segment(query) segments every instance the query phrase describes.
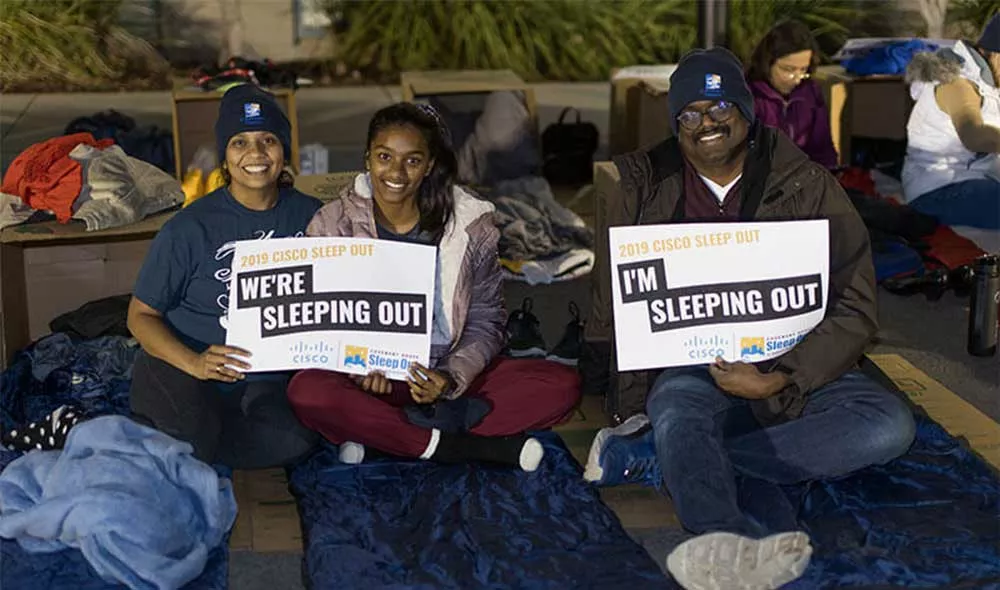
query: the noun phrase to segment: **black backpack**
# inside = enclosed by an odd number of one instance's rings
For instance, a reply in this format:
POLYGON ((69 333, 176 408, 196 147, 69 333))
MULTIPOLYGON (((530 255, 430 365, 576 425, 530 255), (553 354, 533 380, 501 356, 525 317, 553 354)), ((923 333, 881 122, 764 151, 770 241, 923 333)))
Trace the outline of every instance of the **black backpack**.
POLYGON ((581 122, 580 111, 568 106, 562 112, 557 122, 548 126, 542 134, 543 174, 554 185, 582 185, 592 182, 593 156, 599 144, 599 131, 593 123, 581 122), (563 121, 570 110, 576 111, 576 121, 567 123, 563 121))

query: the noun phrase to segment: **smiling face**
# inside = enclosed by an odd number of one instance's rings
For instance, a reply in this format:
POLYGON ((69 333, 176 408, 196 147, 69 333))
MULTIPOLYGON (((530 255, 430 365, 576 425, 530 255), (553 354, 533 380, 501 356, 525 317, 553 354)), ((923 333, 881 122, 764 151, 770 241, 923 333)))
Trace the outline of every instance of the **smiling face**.
POLYGON ((697 101, 689 104, 683 109, 678 117, 678 139, 683 153, 699 169, 721 165, 733 160, 745 149, 745 144, 748 133, 748 123, 734 104, 724 101, 697 101))
POLYGON ((428 144, 421 132, 411 125, 394 125, 381 130, 374 135, 366 157, 375 195, 378 202, 396 204, 415 199, 421 183, 433 168, 434 162, 431 157, 428 144))
POLYGON ((790 94, 804 79, 808 78, 813 55, 811 49, 788 54, 776 59, 771 66, 768 77, 770 85, 781 94, 786 95, 790 94))
POLYGON ((247 131, 233 136, 229 141, 226 148, 226 165, 232 180, 232 184, 251 189, 260 189, 276 184, 284 166, 284 150, 277 136, 272 133, 264 131, 247 131))

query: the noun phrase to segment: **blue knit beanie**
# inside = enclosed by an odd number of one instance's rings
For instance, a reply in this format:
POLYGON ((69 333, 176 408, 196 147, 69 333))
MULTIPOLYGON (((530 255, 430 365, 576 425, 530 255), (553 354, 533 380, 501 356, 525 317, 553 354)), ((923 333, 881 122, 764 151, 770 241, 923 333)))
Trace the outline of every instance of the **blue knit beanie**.
POLYGON ((744 77, 742 64, 736 56, 725 48, 717 47, 706 50, 693 50, 684 55, 670 78, 670 85, 667 99, 671 125, 675 134, 678 129, 677 117, 689 103, 706 100, 724 100, 733 103, 749 123, 753 123, 755 119, 753 97, 744 77))
POLYGON ((267 131, 272 133, 279 139, 284 151, 284 158, 287 162, 292 157, 291 144, 291 127, 288 119, 278 104, 273 94, 267 92, 252 84, 242 84, 228 90, 221 99, 218 116, 215 127, 218 155, 220 162, 225 161, 226 148, 231 138, 239 133, 249 131, 267 131))

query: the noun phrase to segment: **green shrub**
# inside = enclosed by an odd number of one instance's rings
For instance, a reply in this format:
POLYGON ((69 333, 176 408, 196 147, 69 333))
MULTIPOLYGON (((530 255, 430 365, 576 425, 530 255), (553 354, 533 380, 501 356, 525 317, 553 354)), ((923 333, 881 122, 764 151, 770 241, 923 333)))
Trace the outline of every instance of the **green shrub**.
POLYGON ((785 19, 797 19, 808 26, 816 37, 826 58, 836 52, 850 36, 861 36, 854 24, 859 22, 872 11, 886 11, 886 6, 875 3, 860 4, 841 0, 729 0, 729 46, 744 62, 748 60, 757 44, 774 25, 785 19))
POLYGON ((143 87, 162 87, 167 83, 169 68, 163 59, 145 42, 127 33, 116 25, 122 0, 3 0, 0 4, 0 91, 97 90, 143 87))
POLYGON ((372 0, 364 2, 329 2, 327 11, 346 22, 343 32, 336 36, 336 58, 349 68, 367 73, 394 74, 404 70, 439 69, 512 69, 527 80, 606 80, 612 68, 626 65, 670 62, 695 44, 695 4, 687 0, 533 0, 487 1, 465 0, 372 0))
MULTIPOLYGON (((606 80, 612 68, 640 64, 671 63, 697 44, 697 3, 692 0, 373 0, 363 1, 327 0, 326 9, 342 26, 335 35, 335 61, 368 77, 396 76, 402 70, 450 69, 512 69, 527 80, 606 80)), ((860 35, 860 22, 876 13, 887 13, 889 2, 858 2, 850 0, 729 0, 729 47, 745 61, 762 35, 783 18, 798 18, 811 27, 827 55, 834 53, 850 35, 860 35)))
POLYGON ((974 40, 978 38, 982 30, 993 15, 1000 12, 1000 0, 950 0, 947 16, 949 22, 959 25, 963 34, 974 40))

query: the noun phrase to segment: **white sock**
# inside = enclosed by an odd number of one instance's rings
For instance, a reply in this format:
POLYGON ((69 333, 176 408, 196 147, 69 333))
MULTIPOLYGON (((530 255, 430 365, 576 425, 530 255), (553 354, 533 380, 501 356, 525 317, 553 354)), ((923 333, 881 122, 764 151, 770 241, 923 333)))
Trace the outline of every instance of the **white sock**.
POLYGON ((774 590, 802 575, 808 565, 812 551, 808 536, 801 532, 780 533, 758 540, 730 533, 718 532, 698 536, 682 543, 668 556, 667 567, 673 577, 685 590, 774 590))
POLYGON ((339 459, 341 463, 356 465, 363 462, 365 454, 365 448, 362 444, 350 441, 346 441, 339 446, 339 459))
POLYGON ((426 448, 419 458, 423 460, 427 460, 431 458, 436 451, 440 441, 441 433, 439 429, 435 428, 431 430, 431 437, 426 448))
POLYGON ((537 469, 544 455, 544 449, 537 439, 533 438, 529 438, 522 447, 519 457, 519 463, 522 469, 527 472, 532 472, 537 469))

